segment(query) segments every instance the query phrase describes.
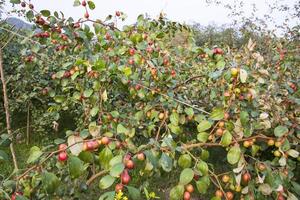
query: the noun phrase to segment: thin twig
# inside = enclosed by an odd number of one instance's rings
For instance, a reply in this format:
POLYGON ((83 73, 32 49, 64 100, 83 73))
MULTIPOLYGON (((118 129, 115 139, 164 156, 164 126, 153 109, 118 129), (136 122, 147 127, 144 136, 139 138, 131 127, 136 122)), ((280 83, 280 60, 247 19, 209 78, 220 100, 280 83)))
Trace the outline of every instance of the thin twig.
POLYGON ((88 186, 97 178, 100 176, 101 176, 109 172, 108 170, 105 170, 101 171, 96 174, 95 174, 88 179, 86 183, 88 186))

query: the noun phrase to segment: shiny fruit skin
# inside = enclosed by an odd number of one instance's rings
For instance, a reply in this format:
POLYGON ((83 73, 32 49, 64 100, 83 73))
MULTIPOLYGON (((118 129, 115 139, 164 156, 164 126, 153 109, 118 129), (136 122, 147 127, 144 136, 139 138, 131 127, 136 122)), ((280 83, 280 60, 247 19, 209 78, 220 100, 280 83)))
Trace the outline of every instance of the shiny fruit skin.
POLYGON ((216 135, 221 136, 223 135, 223 131, 220 127, 218 130, 217 128, 216 135))
POLYGON ((124 170, 121 175, 121 180, 122 184, 126 184, 125 185, 129 183, 131 179, 131 177, 129 175, 127 170, 124 170))
POLYGON ((134 162, 132 160, 128 160, 125 164, 126 168, 129 169, 133 169, 134 167, 134 162))
POLYGON ((24 194, 21 192, 16 192, 12 194, 11 199, 12 200, 16 200, 16 197, 24 194))
POLYGON ((87 11, 84 15, 84 17, 88 19, 89 17, 89 13, 87 11))
POLYGON ((234 197, 233 193, 231 192, 226 192, 226 196, 228 200, 232 200, 234 197))
POLYGON ((269 139, 267 143, 268 145, 269 146, 273 146, 275 143, 275 141, 271 139, 270 140, 269 139))
POLYGON ((131 155, 130 154, 126 154, 123 159, 124 164, 125 163, 130 160, 131 160, 131 155))
POLYGON ((86 144, 87 150, 93 150, 94 148, 94 142, 92 141, 88 141, 86 144))
POLYGON ((119 192, 123 190, 124 186, 122 183, 118 183, 117 185, 116 183, 115 190, 117 192, 119 192))
POLYGON ((276 141, 275 144, 276 147, 280 147, 282 144, 282 142, 278 141, 276 141))
POLYGON ((164 113, 160 113, 158 117, 160 120, 164 119, 164 113))
POLYGON ((231 75, 234 77, 236 77, 238 73, 238 69, 236 68, 231 68, 231 75))
POLYGON ((248 141, 244 141, 243 144, 244 147, 247 148, 251 146, 251 142, 248 141))
POLYGON ((277 197, 277 200, 285 200, 284 196, 281 194, 280 193, 277 197))
POLYGON ((281 152, 277 150, 275 151, 274 152, 274 156, 276 157, 280 157, 281 156, 281 152))
POLYGON ((67 144, 63 144, 65 143, 61 144, 58 146, 59 151, 60 150, 62 150, 67 148, 68 147, 67 144))
POLYGON ((186 191, 190 193, 193 193, 194 192, 194 188, 192 184, 188 184, 186 187, 186 191))
POLYGON ((221 129, 222 128, 226 125, 225 124, 222 120, 221 123, 220 121, 218 125, 221 129))
POLYGON ((191 198, 191 194, 187 191, 185 191, 184 194, 184 200, 190 200, 191 198))
POLYGON ((260 171, 264 171, 266 168, 267 167, 263 164, 261 162, 258 166, 258 168, 260 171))
POLYGON ((137 155, 137 159, 141 161, 144 161, 145 159, 145 154, 143 153, 138 153, 137 155))
POLYGON ((102 144, 106 145, 109 144, 110 141, 108 137, 103 137, 101 140, 102 144))
POLYGON ((135 49, 130 49, 129 52, 129 53, 132 57, 135 53, 135 49))
POLYGON ((243 174, 242 179, 244 182, 244 183, 248 183, 251 179, 251 177, 250 173, 246 172, 248 173, 243 174))
POLYGON ((224 183, 228 183, 230 179, 230 178, 228 175, 224 175, 222 178, 222 180, 224 183))
POLYGON ((217 197, 222 198, 223 196, 223 194, 221 190, 216 190, 215 195, 217 197))
POLYGON ((67 153, 63 151, 64 152, 60 152, 58 156, 58 160, 62 162, 66 161, 68 158, 68 157, 67 153))
POLYGON ((134 60, 133 59, 129 59, 128 63, 131 65, 135 64, 134 63, 134 60))

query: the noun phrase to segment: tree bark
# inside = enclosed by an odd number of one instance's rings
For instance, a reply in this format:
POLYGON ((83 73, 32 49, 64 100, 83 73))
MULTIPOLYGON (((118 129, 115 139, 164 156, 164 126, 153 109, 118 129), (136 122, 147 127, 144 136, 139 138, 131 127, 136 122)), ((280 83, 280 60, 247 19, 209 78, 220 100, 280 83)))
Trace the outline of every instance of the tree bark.
POLYGON ((30 139, 30 107, 31 105, 29 101, 27 108, 27 120, 26 135, 26 144, 29 145, 30 139))
POLYGON ((14 165, 14 169, 17 170, 18 170, 18 166, 17 161, 13 144, 13 137, 11 128, 10 117, 9 106, 7 94, 7 91, 5 79, 3 67, 2 50, 0 47, 0 70, 1 80, 3 88, 3 94, 4 106, 6 117, 6 121, 7 131, 9 136, 11 140, 10 149, 13 160, 14 165))

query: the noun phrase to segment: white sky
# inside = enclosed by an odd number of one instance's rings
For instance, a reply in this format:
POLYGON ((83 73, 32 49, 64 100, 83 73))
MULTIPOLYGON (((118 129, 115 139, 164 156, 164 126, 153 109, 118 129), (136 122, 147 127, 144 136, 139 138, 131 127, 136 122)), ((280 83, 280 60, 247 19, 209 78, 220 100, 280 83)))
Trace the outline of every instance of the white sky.
MULTIPOLYGON (((96 18, 103 19, 109 14, 113 14, 118 10, 128 14, 126 21, 127 24, 133 23, 138 15, 147 13, 154 18, 162 11, 167 14, 167 17, 172 20, 189 23, 197 22, 203 25, 214 23, 219 24, 230 23, 232 20, 227 17, 228 11, 220 6, 207 6, 205 0, 94 0, 96 5, 96 9, 90 12, 91 18, 96 19, 96 18)), ((31 0, 37 10, 48 9, 52 11, 62 11, 66 17, 70 16, 77 19, 83 16, 84 12, 83 7, 73 7, 73 0, 31 0)), ((245 4, 244 10, 246 14, 250 14, 251 10, 251 4, 254 3, 257 5, 257 15, 262 16, 270 12, 266 3, 273 4, 277 1, 293 5, 300 0, 244 0, 245 4)), ((275 12, 273 16, 277 23, 283 21, 285 17, 275 12)), ((7 4, 5 8, 8 10, 12 10, 11 4, 7 4)), ((293 19, 292 24, 299 23, 299 19, 293 19)), ((223 0, 224 3, 230 2, 234 2, 234 0, 223 0)))

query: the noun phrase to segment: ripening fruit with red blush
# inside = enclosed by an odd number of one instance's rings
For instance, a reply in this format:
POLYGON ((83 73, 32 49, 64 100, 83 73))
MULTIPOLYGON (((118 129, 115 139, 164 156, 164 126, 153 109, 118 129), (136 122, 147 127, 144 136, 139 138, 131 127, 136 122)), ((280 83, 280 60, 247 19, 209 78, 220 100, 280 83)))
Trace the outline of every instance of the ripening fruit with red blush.
POLYGON ((184 194, 184 200, 190 200, 191 198, 191 194, 187 191, 185 191, 184 194))
POLYGON ((25 2, 21 2, 21 7, 26 7, 26 3, 25 2))
POLYGON ((186 187, 186 191, 190 192, 188 193, 193 193, 194 192, 194 188, 192 184, 188 184, 186 187))
POLYGON ((83 0, 81 4, 81 5, 85 7, 87 4, 85 0, 83 0))
POLYGON ((132 160, 128 160, 125 164, 126 168, 129 169, 133 169, 134 167, 134 162, 132 160))
POLYGON ((16 200, 17 196, 20 196, 24 194, 21 192, 16 192, 12 194, 11 199, 12 200, 16 200))
POLYGON ((89 17, 89 13, 87 11, 84 15, 84 17, 88 19, 89 17))
POLYGON ((101 140, 102 144, 106 145, 109 144, 110 141, 108 137, 103 137, 101 140))
POLYGON ((223 194, 221 190, 216 190, 215 195, 217 197, 222 198, 223 196, 223 194))
POLYGON ((137 159, 141 161, 144 161, 145 159, 145 154, 143 153, 138 153, 137 155, 137 159))
POLYGON ((134 64, 134 59, 129 59, 128 62, 131 66, 132 65, 134 64))
POLYGON ((248 183, 251 179, 251 177, 250 173, 246 172, 248 173, 243 174, 242 179, 244 183, 248 183))
POLYGON ((135 49, 130 49, 129 52, 129 53, 132 57, 135 53, 135 49))
POLYGON ((34 8, 33 4, 29 4, 29 8, 31 9, 35 9, 34 8))
POLYGON ((123 184, 127 185, 130 181, 131 179, 130 175, 129 175, 127 170, 124 170, 121 174, 120 178, 121 176, 121 180, 122 184, 123 184))
POLYGON ((58 156, 58 160, 62 162, 66 161, 68 157, 67 153, 64 151, 62 152, 60 152, 58 156))
POLYGON ((67 148, 67 144, 63 144, 65 143, 61 144, 57 147, 59 148, 57 149, 62 150, 67 148))
POLYGON ((120 11, 116 11, 115 14, 115 15, 119 17, 121 14, 121 12, 120 11))
POLYGON ((226 196, 228 200, 232 200, 234 197, 233 193, 231 192, 226 192, 226 196))
POLYGON ((107 32, 105 36, 106 40, 110 40, 111 39, 111 35, 108 33, 107 32))
POLYGON ((116 183, 115 190, 117 192, 118 192, 122 191, 124 187, 122 183, 118 183, 117 185, 116 183))
POLYGON ((174 77, 176 76, 176 71, 174 70, 171 71, 171 76, 174 77))

